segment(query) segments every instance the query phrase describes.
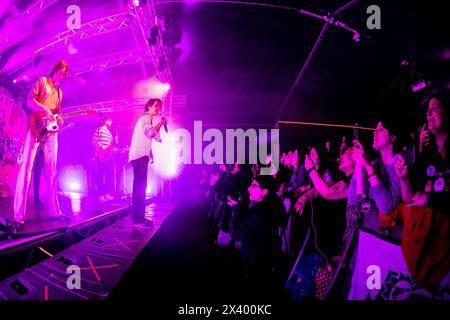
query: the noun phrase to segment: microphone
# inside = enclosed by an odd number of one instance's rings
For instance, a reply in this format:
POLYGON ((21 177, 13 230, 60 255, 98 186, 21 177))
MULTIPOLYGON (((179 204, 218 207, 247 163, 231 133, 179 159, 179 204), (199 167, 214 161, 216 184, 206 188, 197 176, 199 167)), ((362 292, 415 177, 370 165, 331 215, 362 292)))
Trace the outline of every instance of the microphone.
MULTIPOLYGON (((168 132, 167 123, 166 123, 164 124, 163 125, 163 126, 165 130, 166 134, 168 132)), ((161 121, 162 121, 166 118, 163 117, 161 121)))

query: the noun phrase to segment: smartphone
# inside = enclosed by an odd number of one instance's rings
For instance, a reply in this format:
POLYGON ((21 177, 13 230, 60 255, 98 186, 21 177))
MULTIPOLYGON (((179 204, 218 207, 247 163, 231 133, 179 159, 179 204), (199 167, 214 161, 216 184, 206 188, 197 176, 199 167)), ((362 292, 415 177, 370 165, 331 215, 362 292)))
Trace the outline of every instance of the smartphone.
POLYGON ((415 146, 412 144, 404 147, 402 152, 402 156, 406 165, 409 165, 414 163, 415 161, 415 152, 416 154, 415 146))

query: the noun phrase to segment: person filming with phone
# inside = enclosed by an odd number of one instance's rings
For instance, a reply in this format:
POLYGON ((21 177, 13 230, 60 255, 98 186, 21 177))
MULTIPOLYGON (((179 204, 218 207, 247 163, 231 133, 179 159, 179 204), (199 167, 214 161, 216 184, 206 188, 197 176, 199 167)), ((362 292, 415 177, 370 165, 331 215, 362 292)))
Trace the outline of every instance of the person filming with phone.
POLYGON ((415 163, 408 166, 404 158, 400 157, 395 166, 396 171, 401 183, 402 205, 392 213, 392 219, 403 222, 404 228, 402 243, 402 251, 407 265, 415 282, 434 295, 450 286, 450 237, 450 221, 449 217, 450 209, 449 199, 450 193, 450 151, 448 145, 450 106, 449 89, 432 93, 426 100, 427 109, 426 118, 426 124, 421 128, 419 146, 419 157, 415 163))

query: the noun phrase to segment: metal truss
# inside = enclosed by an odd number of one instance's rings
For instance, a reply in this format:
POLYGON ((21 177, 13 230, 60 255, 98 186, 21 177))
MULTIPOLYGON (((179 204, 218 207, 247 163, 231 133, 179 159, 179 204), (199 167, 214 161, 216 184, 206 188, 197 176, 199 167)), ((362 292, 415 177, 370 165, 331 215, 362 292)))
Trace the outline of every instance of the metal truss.
POLYGON ((158 28, 158 34, 156 38, 156 42, 154 45, 150 45, 148 40, 150 37, 150 31, 152 27, 156 27, 156 12, 154 0, 149 0, 145 5, 135 6, 134 5, 130 13, 133 18, 132 20, 132 27, 138 36, 138 44, 141 49, 150 52, 152 62, 159 80, 171 84, 173 83, 173 78, 170 69, 168 56, 166 51, 166 47, 163 41, 160 30, 158 28), (160 70, 159 63, 160 59, 164 59, 167 65, 164 70, 160 70))
POLYGON ((37 0, 33 2, 21 13, 19 18, 20 20, 31 17, 39 13, 58 1, 59 0, 37 0))
POLYGON ((137 49, 135 50, 131 50, 114 53, 107 55, 96 57, 90 60, 84 61, 82 63, 74 65, 71 69, 70 77, 79 75, 93 71, 103 70, 105 69, 123 65, 139 63, 140 62, 150 62, 151 60, 150 52, 148 51, 142 52, 137 49))
POLYGON ((130 16, 128 12, 122 13, 106 17, 86 23, 80 26, 80 29, 73 29, 67 30, 53 37, 49 41, 46 45, 35 50, 34 53, 20 63, 7 70, 6 71, 10 74, 18 73, 22 70, 31 66, 39 57, 47 54, 64 47, 69 43, 85 39, 118 30, 128 28, 129 26, 129 20, 130 16))
MULTIPOLYGON (((107 101, 87 104, 69 107, 63 109, 63 113, 73 112, 87 110, 87 109, 94 110, 98 112, 105 113, 138 109, 142 109, 145 104, 148 100, 148 98, 136 98, 132 99, 124 99, 107 101)), ((165 98, 163 102, 163 109, 170 104, 174 104, 175 107, 180 108, 185 107, 186 101, 186 95, 174 95, 170 98, 165 98)))

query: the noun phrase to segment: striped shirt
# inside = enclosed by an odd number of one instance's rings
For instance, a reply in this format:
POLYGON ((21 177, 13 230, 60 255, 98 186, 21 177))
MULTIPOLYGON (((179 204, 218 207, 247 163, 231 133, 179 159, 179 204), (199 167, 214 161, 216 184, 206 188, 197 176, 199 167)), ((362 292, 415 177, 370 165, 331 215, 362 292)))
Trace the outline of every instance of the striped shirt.
POLYGON ((113 138, 112 134, 108 128, 106 124, 97 129, 94 134, 92 139, 92 143, 96 148, 100 148, 104 150, 111 148, 113 144, 113 138))

